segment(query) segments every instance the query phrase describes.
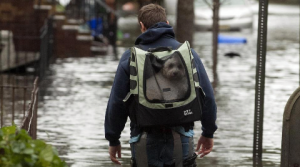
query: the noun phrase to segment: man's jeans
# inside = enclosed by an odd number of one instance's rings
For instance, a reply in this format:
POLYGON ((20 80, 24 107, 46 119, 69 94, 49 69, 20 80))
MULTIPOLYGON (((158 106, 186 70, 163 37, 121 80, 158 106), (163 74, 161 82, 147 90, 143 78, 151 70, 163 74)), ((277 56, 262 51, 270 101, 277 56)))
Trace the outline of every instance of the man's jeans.
POLYGON ((137 167, 165 167, 170 166, 183 167, 183 160, 187 159, 187 158, 192 156, 194 152, 193 145, 193 139, 191 136, 190 138, 179 134, 173 131, 161 133, 157 132, 150 133, 143 132, 139 141, 131 144, 131 149, 133 162, 135 162, 137 167))

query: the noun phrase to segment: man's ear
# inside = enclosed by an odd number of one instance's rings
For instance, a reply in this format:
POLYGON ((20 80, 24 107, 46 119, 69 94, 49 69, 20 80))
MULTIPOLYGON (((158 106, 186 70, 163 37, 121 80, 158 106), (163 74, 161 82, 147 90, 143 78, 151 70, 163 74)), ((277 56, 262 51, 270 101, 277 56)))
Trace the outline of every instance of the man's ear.
POLYGON ((139 22, 141 27, 141 32, 144 33, 147 29, 142 22, 139 22))
POLYGON ((166 23, 169 25, 169 22, 168 19, 166 23))

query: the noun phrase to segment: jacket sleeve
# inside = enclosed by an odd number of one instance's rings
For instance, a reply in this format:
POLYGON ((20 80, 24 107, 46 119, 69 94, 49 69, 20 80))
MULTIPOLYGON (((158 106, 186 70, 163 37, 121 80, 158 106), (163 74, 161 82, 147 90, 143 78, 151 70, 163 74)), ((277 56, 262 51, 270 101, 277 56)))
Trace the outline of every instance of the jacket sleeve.
POLYGON ((123 103, 123 100, 129 91, 129 75, 130 77, 129 70, 129 60, 130 52, 128 49, 123 55, 118 66, 113 85, 111 91, 107 106, 105 118, 105 138, 109 141, 109 145, 112 146, 116 146, 120 144, 119 138, 125 126, 127 119, 128 115, 128 111, 123 103))
POLYGON ((197 53, 192 49, 192 53, 194 57, 196 63, 196 67, 198 72, 200 83, 200 85, 205 93, 206 94, 204 108, 203 107, 202 119, 201 124, 202 122, 202 136, 210 138, 214 138, 213 137, 214 132, 217 130, 216 120, 217 116, 217 107, 215 101, 213 89, 210 82, 204 67, 197 53))

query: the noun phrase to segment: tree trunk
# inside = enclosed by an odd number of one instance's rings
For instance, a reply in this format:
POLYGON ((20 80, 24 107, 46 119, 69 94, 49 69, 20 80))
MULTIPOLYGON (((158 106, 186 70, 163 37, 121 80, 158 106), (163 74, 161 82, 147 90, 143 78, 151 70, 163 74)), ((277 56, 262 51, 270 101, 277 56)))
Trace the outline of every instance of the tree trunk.
POLYGON ((219 25, 219 10, 220 4, 219 0, 214 0, 213 7, 213 40, 213 73, 213 87, 215 88, 217 86, 218 80, 217 66, 218 62, 218 57, 217 59, 218 51, 218 43, 219 25))
POLYGON ((189 41, 190 45, 193 46, 194 25, 194 0, 178 0, 177 9, 177 18, 176 33, 176 37, 179 42, 189 41))

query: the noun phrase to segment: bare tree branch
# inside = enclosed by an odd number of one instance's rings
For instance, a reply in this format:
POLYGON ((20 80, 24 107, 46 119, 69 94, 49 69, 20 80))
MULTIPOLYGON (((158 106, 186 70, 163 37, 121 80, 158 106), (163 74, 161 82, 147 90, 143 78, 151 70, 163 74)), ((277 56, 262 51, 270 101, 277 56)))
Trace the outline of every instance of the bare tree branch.
POLYGON ((213 9, 213 5, 212 5, 206 0, 203 1, 209 6, 209 8, 213 9))
POLYGON ((226 0, 222 0, 220 3, 220 7, 223 3, 223 2, 227 1, 226 0))

